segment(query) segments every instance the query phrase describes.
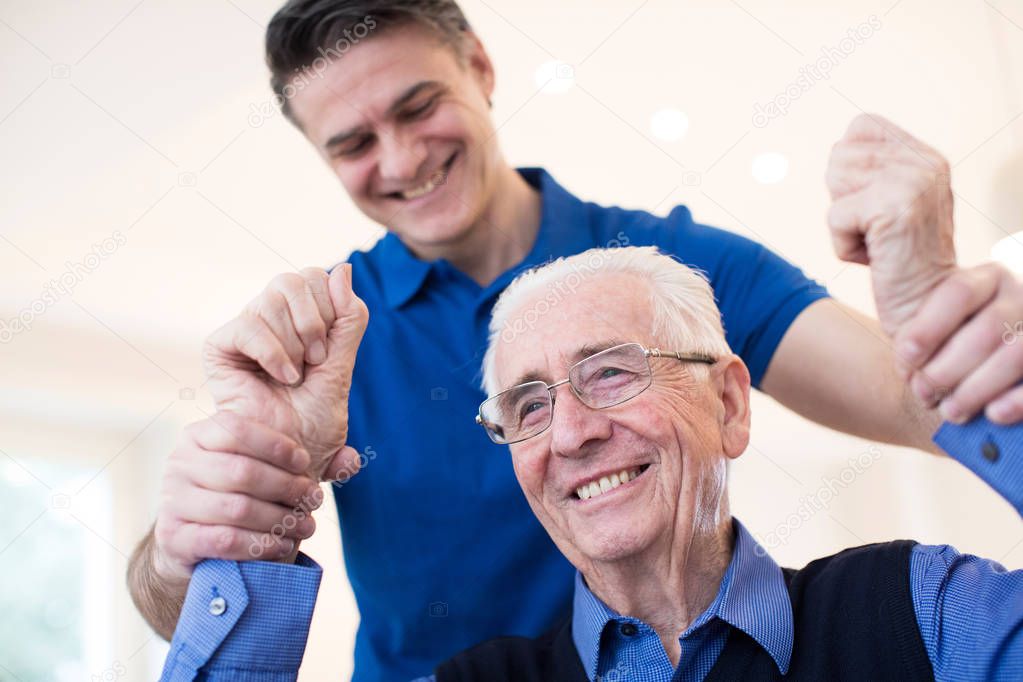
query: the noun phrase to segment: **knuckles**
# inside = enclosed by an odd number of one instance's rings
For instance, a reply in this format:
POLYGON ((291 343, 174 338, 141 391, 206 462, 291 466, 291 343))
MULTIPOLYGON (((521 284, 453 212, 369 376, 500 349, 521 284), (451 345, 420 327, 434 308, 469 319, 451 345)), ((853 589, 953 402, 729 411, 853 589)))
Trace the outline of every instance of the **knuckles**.
POLYGON ((327 328, 321 317, 318 315, 314 317, 307 316, 296 322, 296 330, 300 337, 305 339, 318 338, 323 338, 326 334, 327 328))
POLYGON ((228 484, 240 489, 245 489, 254 481, 256 474, 255 462, 246 456, 233 455, 230 459, 224 466, 224 476, 228 484))
POLYGON ((238 494, 226 496, 222 504, 223 505, 222 512, 225 518, 233 524, 240 524, 249 519, 254 510, 253 505, 250 499, 244 495, 238 494))
POLYGON ((268 294, 280 292, 290 296, 302 292, 305 287, 306 279, 300 274, 292 272, 287 272, 275 276, 264 291, 263 296, 268 294))
POLYGON ((210 542, 211 558, 221 558, 231 555, 233 551, 239 543, 240 534, 232 528, 222 527, 216 529, 211 533, 210 542))

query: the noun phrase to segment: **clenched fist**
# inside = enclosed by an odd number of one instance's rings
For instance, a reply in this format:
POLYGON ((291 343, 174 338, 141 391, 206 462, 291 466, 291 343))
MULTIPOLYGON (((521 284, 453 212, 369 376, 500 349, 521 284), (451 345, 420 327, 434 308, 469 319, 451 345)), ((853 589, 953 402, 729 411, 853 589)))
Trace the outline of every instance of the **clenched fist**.
POLYGON ((357 350, 368 321, 368 309, 352 290, 350 265, 340 265, 330 275, 317 267, 280 275, 233 320, 211 335, 204 348, 203 358, 210 391, 219 411, 233 412, 260 423, 297 441, 310 455, 309 475, 317 480, 332 476, 334 471, 350 467, 356 453, 345 447, 348 425, 348 396, 357 350))
POLYGON ((854 119, 843 137, 832 149, 826 179, 833 203, 829 212, 828 221, 836 253, 843 260, 869 265, 879 320, 890 337, 917 311, 926 296, 954 270, 956 262, 953 239, 953 201, 948 163, 938 152, 880 116, 864 114, 854 119))

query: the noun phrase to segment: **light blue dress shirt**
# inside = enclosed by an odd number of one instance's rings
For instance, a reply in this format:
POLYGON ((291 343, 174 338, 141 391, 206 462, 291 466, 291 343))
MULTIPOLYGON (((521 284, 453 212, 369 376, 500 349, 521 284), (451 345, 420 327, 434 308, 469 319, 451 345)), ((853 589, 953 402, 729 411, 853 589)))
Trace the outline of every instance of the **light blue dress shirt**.
MULTIPOLYGON (((249 562, 205 561, 196 568, 161 680, 250 680, 272 682, 295 679, 304 650, 320 575, 320 567, 303 555, 296 565, 249 562)), ((783 674, 787 671, 793 648, 793 613, 780 569, 737 520, 735 550, 714 601, 680 637, 683 656, 677 669, 671 665, 655 632, 643 622, 616 614, 591 593, 580 576, 576 577, 573 617, 573 639, 590 681, 630 680, 636 682, 702 680, 712 668, 732 627, 741 628, 765 649, 783 674), (601 639, 608 626, 613 632, 601 639)), ((948 546, 916 546, 910 558, 910 586, 918 625, 937 680, 1023 680, 1023 571, 1008 572, 996 562, 958 553, 948 546)), ((979 417, 966 426, 942 425, 934 442, 1001 493, 1023 517, 1023 426, 998 427, 979 417)))

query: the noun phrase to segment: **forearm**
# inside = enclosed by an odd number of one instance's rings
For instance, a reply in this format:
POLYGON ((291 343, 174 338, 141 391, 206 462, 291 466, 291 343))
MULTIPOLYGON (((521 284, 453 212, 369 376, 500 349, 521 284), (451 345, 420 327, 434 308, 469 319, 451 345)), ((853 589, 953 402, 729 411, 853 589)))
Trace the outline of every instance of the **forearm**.
POLYGON ((154 565, 155 543, 154 531, 152 527, 136 548, 130 559, 127 574, 128 589, 137 608, 148 624, 165 640, 170 640, 179 618, 189 583, 188 579, 179 581, 167 580, 158 575, 154 565))
POLYGON ((761 384, 763 390, 781 403, 808 419, 842 432, 876 441, 917 448, 932 453, 941 453, 931 440, 941 421, 940 415, 919 402, 896 373, 894 353, 890 339, 882 331, 878 322, 833 299, 824 299, 809 306, 793 323, 779 345, 761 384))

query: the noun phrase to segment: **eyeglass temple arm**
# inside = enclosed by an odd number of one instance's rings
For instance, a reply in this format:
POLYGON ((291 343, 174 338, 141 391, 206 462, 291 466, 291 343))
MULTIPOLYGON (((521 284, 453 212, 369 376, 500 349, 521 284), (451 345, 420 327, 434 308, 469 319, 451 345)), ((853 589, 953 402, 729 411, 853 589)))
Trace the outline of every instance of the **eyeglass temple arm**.
POLYGON ((663 351, 657 348, 652 348, 645 351, 648 356, 659 357, 671 357, 683 362, 697 362, 707 364, 715 364, 717 359, 707 354, 700 353, 686 354, 675 351, 663 351))

